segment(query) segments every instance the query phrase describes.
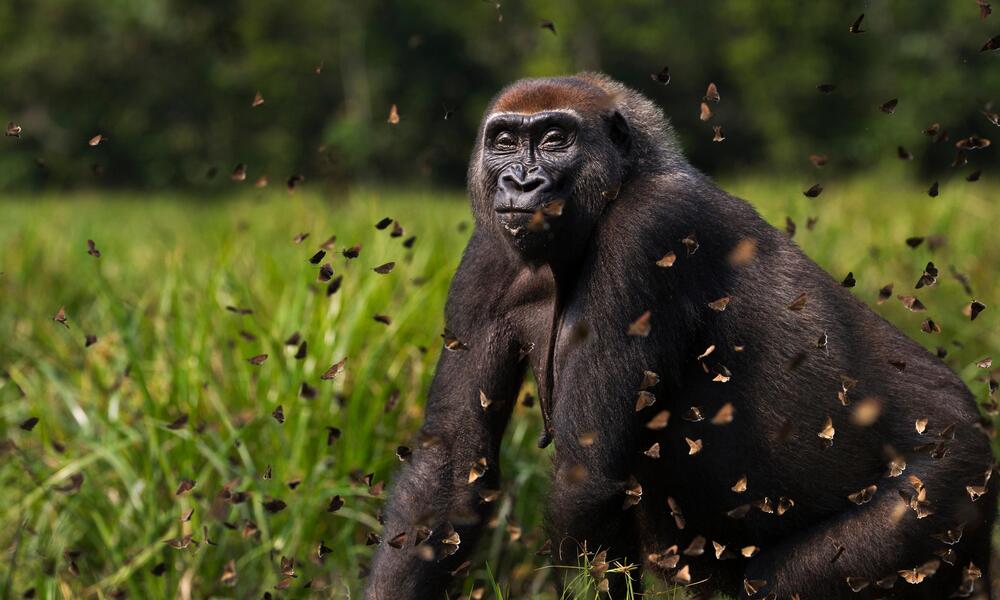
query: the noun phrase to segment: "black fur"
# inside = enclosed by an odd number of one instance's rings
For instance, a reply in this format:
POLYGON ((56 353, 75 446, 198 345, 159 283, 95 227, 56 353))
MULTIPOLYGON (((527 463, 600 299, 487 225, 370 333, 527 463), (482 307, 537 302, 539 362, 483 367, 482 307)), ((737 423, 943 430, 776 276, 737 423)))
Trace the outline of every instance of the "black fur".
MULTIPOLYGON (((384 540, 409 532, 402 550, 383 542, 376 552, 366 598, 441 598, 451 571, 469 555, 490 505, 481 501, 481 491, 499 488, 498 448, 526 367, 532 369, 539 384, 547 433, 555 442, 554 475, 548 513, 554 560, 575 564, 581 546, 673 576, 684 565, 698 592, 722 591, 735 597, 825 599, 854 598, 946 598, 959 588, 970 561, 983 571, 975 592, 985 598, 995 490, 973 503, 965 487, 982 485, 993 463, 989 440, 975 425, 979 416, 972 394, 946 366, 858 301, 744 202, 723 192, 684 161, 660 112, 643 97, 600 75, 585 74, 572 78, 520 81, 497 98, 504 101, 548 86, 590 95, 587 106, 604 106, 594 99, 605 94, 609 106, 583 113, 564 215, 545 218, 552 227, 535 233, 543 242, 527 255, 493 213, 498 187, 481 129, 470 167, 469 183, 477 226, 452 285, 446 311, 446 327, 466 348, 443 351, 428 401, 424 440, 396 480, 385 513, 384 540), (891 589, 877 588, 873 582, 939 558, 934 552, 951 548, 956 555, 918 585, 899 578, 891 589), (698 535, 708 540, 702 556, 681 556, 675 569, 661 570, 649 556, 675 545, 683 552, 698 535), (654 405, 636 413, 636 397, 647 369, 659 375, 654 405), (920 519, 902 498, 917 493, 911 475, 922 481, 931 515, 920 519), (882 408, 874 424, 856 424, 851 415, 868 398, 882 408), (649 336, 628 335, 631 322, 651 310, 649 336), (650 431, 645 423, 664 408, 672 413, 667 428, 650 431), (873 484, 878 488, 871 501, 859 506, 847 497, 873 484), (735 408, 731 424, 713 424, 711 418, 728 402, 735 408), (961 542, 950 546, 932 536, 964 526, 961 542), (906 457, 906 471, 894 478, 887 474, 892 456, 906 457), (642 484, 641 501, 625 509, 625 490, 642 484), (829 416, 836 432, 829 448, 818 435, 829 416), (482 456, 487 462, 486 474, 469 484, 470 471, 482 456), (413 548, 421 524, 434 532, 422 548, 413 548), (460 536, 458 551, 440 542, 453 528, 460 536), (795 502, 782 516, 768 511, 783 498, 795 502), (721 543, 736 556, 718 561, 712 542, 721 543), (683 514, 683 530, 668 509, 668 496, 683 514), (669 251, 677 256, 672 268, 655 264, 669 251), (870 584, 857 594, 848 585, 848 577, 870 584), (732 299, 722 312, 708 306, 726 295, 732 299), (702 450, 691 456, 686 438, 702 441, 702 450), (659 459, 642 454, 656 441, 661 446, 659 459), (742 519, 726 514, 744 505, 753 505, 742 519), (739 494, 731 488, 745 474, 748 490, 739 494), (800 311, 789 307, 803 292, 807 297, 800 311), (746 546, 760 547, 750 559, 740 555, 746 546), (914 427, 918 419, 929 420, 923 436, 914 427), (705 419, 683 418, 695 406, 705 419), (483 410, 480 390, 493 402, 483 410), (760 591, 748 596, 746 580, 760 591), (837 396, 847 386, 846 407, 837 396), (902 371, 889 361, 906 362, 902 371)), ((610 577, 612 597, 623 596, 622 576, 610 577)))

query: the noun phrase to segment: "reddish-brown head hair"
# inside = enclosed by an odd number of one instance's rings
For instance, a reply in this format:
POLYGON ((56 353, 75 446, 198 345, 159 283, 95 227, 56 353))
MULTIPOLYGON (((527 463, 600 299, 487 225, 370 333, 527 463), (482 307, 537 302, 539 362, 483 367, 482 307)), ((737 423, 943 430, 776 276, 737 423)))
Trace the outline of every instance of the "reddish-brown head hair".
POLYGON ((564 109, 571 109, 583 114, 600 114, 615 109, 616 97, 602 86, 599 81, 581 76, 538 79, 527 79, 519 81, 507 88, 497 99, 492 110, 496 112, 508 112, 528 114, 549 110, 564 109))

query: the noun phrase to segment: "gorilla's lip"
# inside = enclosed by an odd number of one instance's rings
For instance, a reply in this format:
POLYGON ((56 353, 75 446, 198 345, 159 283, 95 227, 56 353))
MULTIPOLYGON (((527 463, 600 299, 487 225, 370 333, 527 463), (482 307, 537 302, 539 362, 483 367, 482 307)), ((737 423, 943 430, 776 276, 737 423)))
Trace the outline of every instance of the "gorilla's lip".
POLYGON ((497 214, 533 214, 543 208, 540 205, 539 207, 530 208, 522 207, 500 207, 494 209, 497 214))

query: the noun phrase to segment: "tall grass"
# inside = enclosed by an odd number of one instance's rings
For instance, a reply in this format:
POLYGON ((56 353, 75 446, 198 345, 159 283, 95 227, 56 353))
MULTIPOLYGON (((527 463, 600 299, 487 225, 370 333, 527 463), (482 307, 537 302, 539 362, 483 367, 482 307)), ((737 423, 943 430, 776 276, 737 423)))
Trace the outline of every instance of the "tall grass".
MULTIPOLYGON (((410 444, 438 354, 446 289, 472 225, 462 195, 358 191, 344 198, 281 191, 246 193, 218 202, 171 196, 85 195, 13 198, 0 203, 0 542, 0 597, 18 597, 32 588, 43 598, 108 597, 120 590, 133 598, 258 597, 266 591, 286 597, 360 597, 362 568, 373 550, 366 543, 385 495, 364 480, 387 481, 397 464, 396 447, 410 444), (334 233, 336 247, 324 258, 343 279, 341 290, 328 297, 309 258, 334 233), (407 230, 400 238, 373 226, 388 215, 407 230), (296 331, 309 344, 306 358, 295 360, 296 347, 283 343, 296 331), (328 382, 319 378, 329 366, 346 357, 346 370, 328 382), (235 505, 219 498, 221 490, 248 492, 248 500, 235 505), (348 261, 339 252, 361 243, 361 256, 348 261), (295 578, 282 570, 281 557, 294 557, 295 578), (299 395, 303 381, 318 389, 313 400, 299 395), (181 550, 164 543, 187 535, 193 540, 181 550), (395 260, 391 274, 375 274, 373 267, 395 260), (343 509, 327 512, 332 496, 344 499, 343 509), (101 258, 87 255, 87 239, 95 240, 101 258), (192 490, 176 494, 183 478, 196 482, 192 490), (68 328, 51 318, 64 306, 68 328), (30 432, 18 426, 33 416, 40 420, 30 432), (252 366, 247 359, 267 353, 264 363, 252 366), (418 236, 411 251, 401 244, 410 235, 418 236), (389 326, 374 320, 376 314, 392 317, 389 326), (86 334, 97 335, 97 343, 85 348, 86 334), (297 245, 292 238, 305 231, 311 235, 297 245), (225 307, 253 310, 242 316, 225 307), (280 404, 283 424, 272 415, 280 404), (288 505, 276 513, 275 498, 288 505)), ((799 225, 794 239, 838 280, 853 270, 857 295, 872 304, 880 287, 893 280, 898 289, 910 289, 930 259, 942 270, 941 284, 920 296, 944 331, 935 337, 919 331, 921 318, 892 301, 875 308, 927 347, 945 346, 949 363, 984 401, 986 372, 973 363, 999 348, 1000 312, 992 305, 973 323, 960 312, 971 299, 948 273, 949 264, 968 275, 976 297, 990 305, 1000 298, 997 187, 987 183, 946 185, 935 200, 915 186, 868 178, 830 184, 819 200, 805 199, 799 185, 771 179, 729 181, 728 189, 753 201, 770 221, 782 227, 788 215, 799 225), (947 234, 947 245, 907 248, 906 237, 947 234), (808 215, 819 218, 813 231, 805 227, 808 215)), ((542 543, 541 518, 549 451, 534 448, 540 426, 537 408, 517 407, 502 453, 506 492, 462 590, 486 587, 485 597, 553 597, 556 578, 579 582, 578 598, 597 597, 591 581, 547 567, 534 553, 542 543)), ((664 598, 680 597, 681 591, 661 588, 664 598)))

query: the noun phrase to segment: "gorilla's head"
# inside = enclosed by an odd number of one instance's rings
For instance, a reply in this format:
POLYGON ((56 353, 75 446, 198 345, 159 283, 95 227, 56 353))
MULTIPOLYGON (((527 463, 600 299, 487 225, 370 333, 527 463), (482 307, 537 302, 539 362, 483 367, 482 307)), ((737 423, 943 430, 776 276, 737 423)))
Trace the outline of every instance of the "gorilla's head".
POLYGON ((581 75, 572 77, 521 80, 508 87, 494 99, 483 120, 469 170, 469 186, 478 227, 489 228, 507 239, 524 259, 531 262, 550 261, 582 248, 608 202, 613 201, 628 174, 632 149, 632 131, 619 105, 624 98, 624 88, 600 76, 581 75))

